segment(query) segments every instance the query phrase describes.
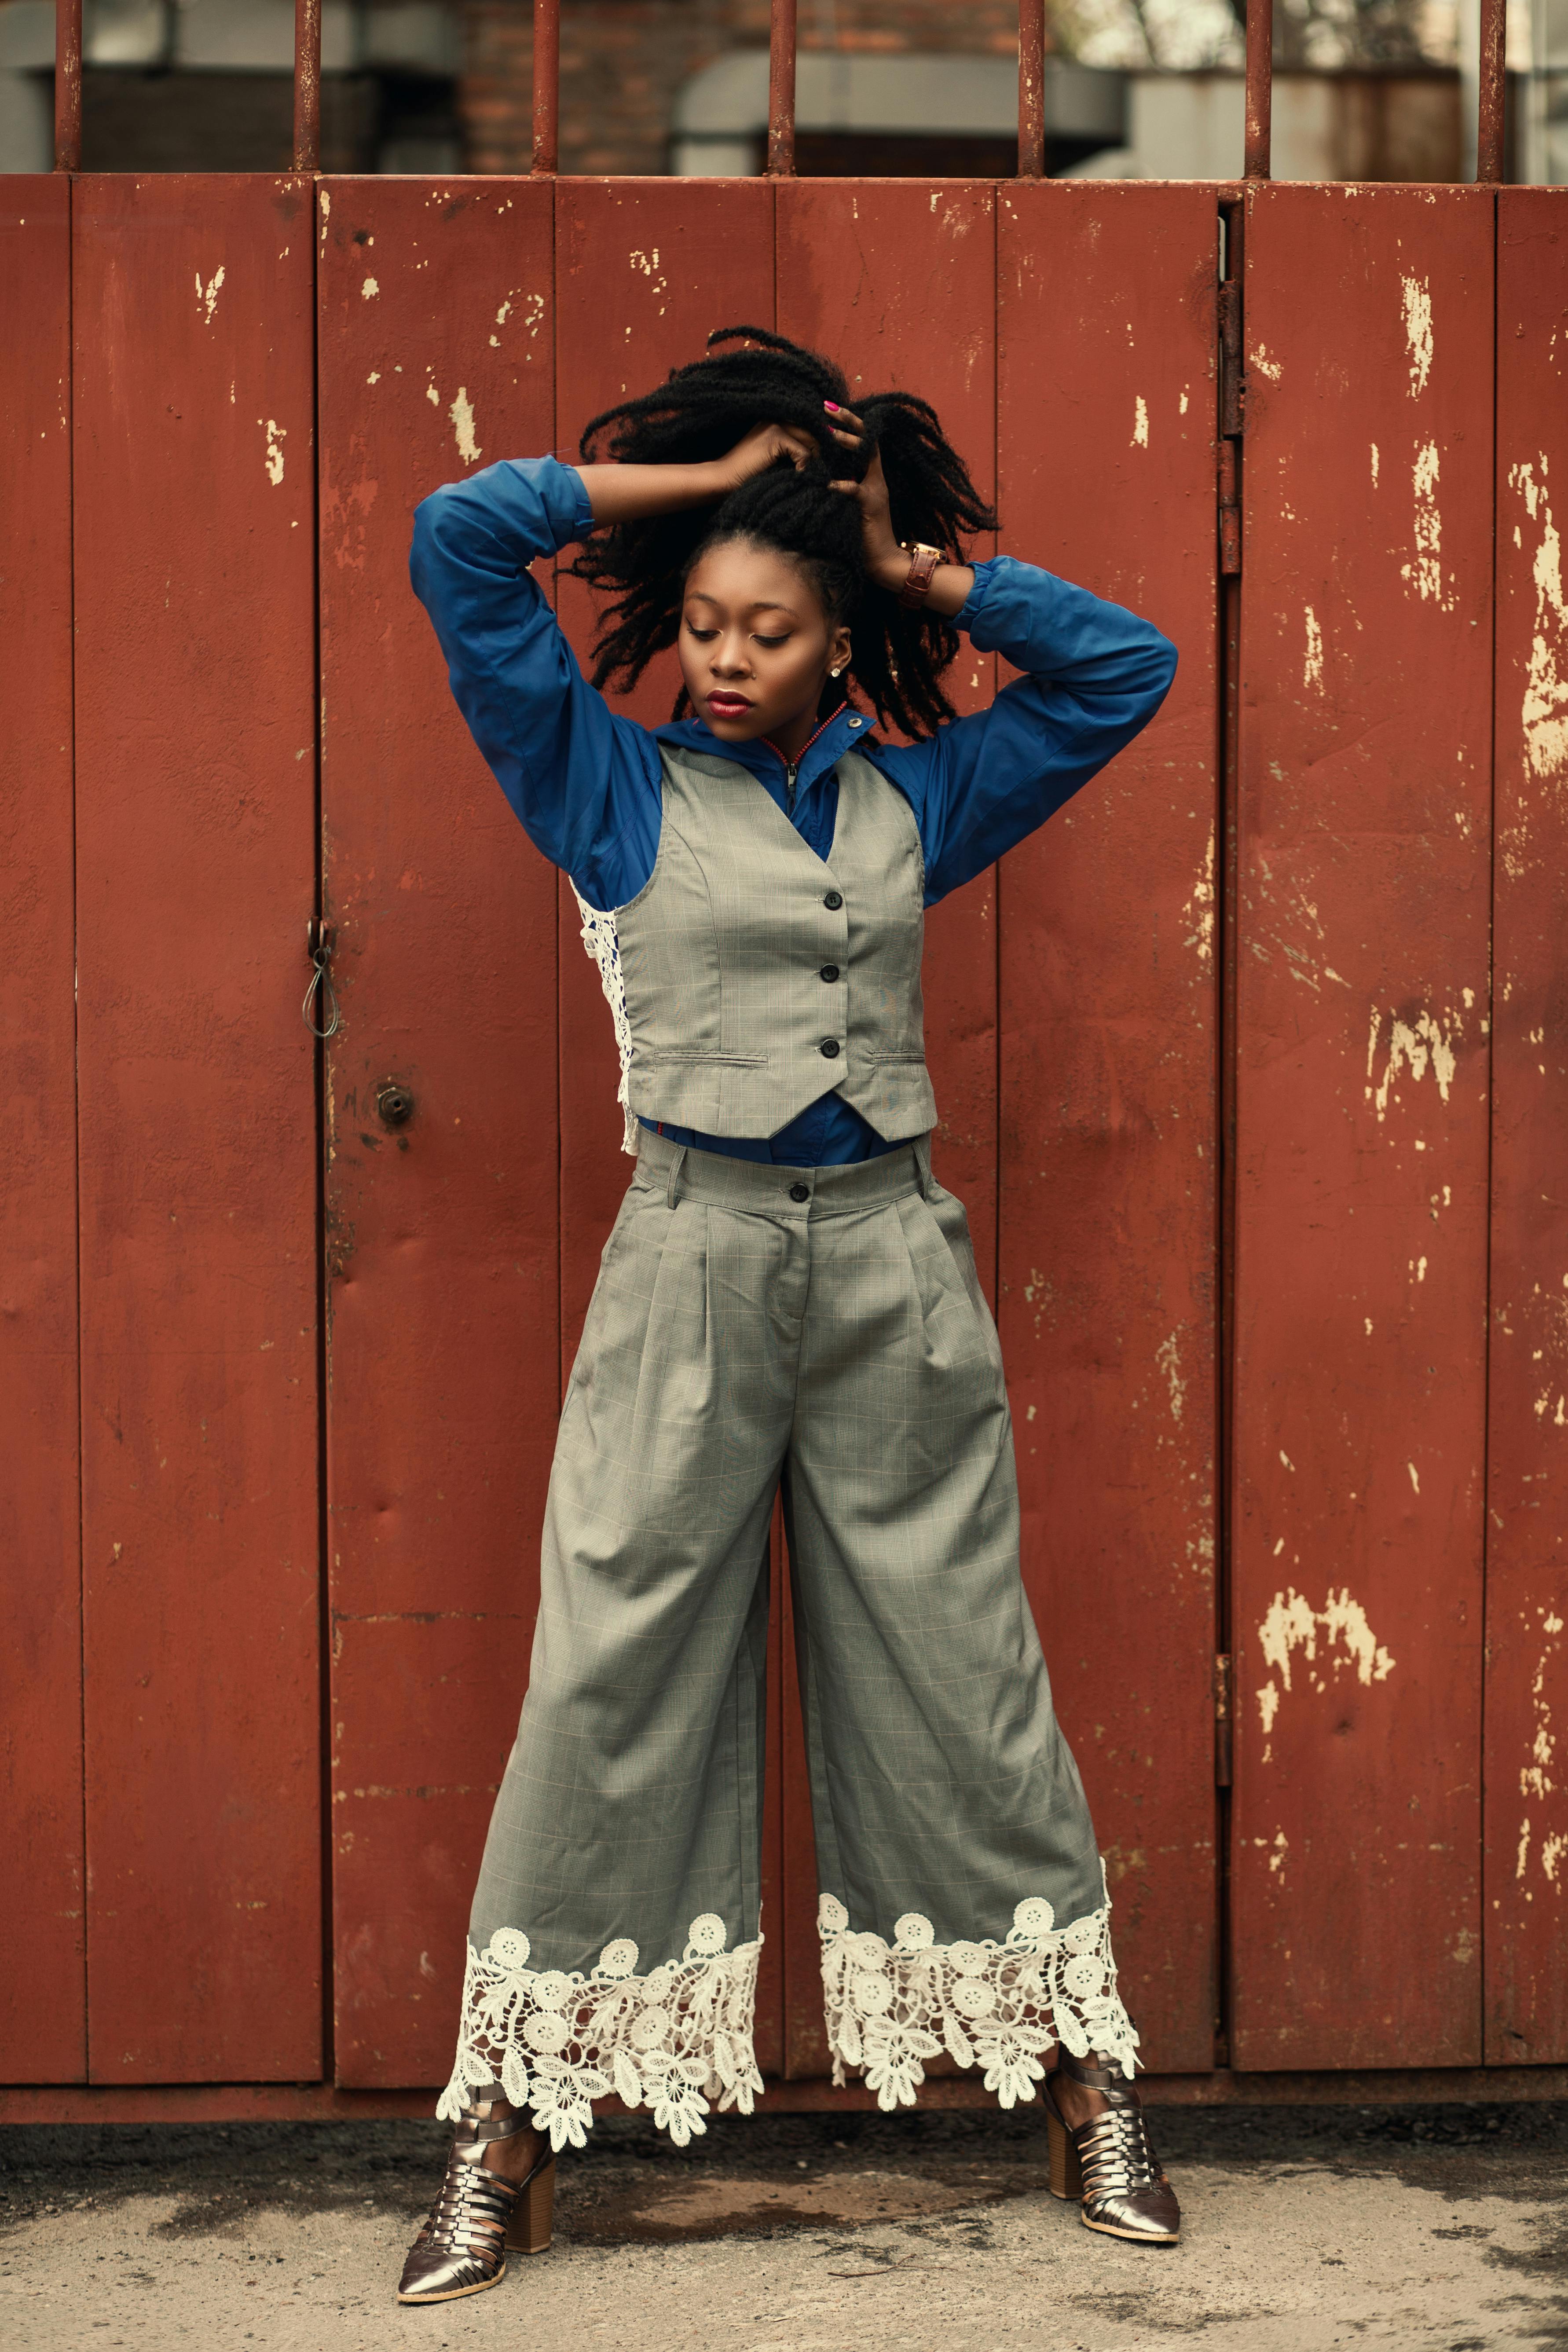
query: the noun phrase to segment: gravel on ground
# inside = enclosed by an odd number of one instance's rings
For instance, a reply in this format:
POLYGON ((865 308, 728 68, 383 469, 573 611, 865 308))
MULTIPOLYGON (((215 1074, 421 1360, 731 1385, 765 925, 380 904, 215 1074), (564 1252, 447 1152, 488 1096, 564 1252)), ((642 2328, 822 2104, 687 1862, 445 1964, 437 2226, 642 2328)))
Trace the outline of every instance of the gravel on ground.
POLYGON ((1449 2352, 1568 2345, 1568 2106, 1159 2109, 1153 2118, 1162 2155, 1184 2202, 1184 2242, 1162 2252, 1093 2235, 1048 2194, 1041 2112, 713 2117, 704 2137, 676 2151, 639 2118, 605 2121, 584 2155, 562 2159, 555 2245, 482 2295, 426 2310, 399 2309, 394 2293, 405 2249, 441 2171, 447 2134, 434 2123, 11 2126, 0 2131, 0 2344, 9 2352, 194 2345, 268 2352, 456 2352, 491 2347, 654 2352, 688 2346, 721 2352, 984 2352, 1007 2346, 1060 2352, 1323 2352, 1335 2346, 1449 2352))

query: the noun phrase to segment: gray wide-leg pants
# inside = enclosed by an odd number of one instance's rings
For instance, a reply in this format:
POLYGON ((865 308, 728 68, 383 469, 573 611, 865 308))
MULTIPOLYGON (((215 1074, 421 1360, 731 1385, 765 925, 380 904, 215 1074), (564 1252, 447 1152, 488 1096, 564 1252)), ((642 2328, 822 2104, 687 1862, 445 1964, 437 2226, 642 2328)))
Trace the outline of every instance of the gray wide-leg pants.
POLYGON ((1077 1767, 1059 1730, 1018 1563, 1019 1523, 1011 1432, 998 1339, 976 1277, 963 1205, 933 1182, 923 1144, 854 1167, 795 1171, 684 1150, 645 1131, 636 1174, 607 1244, 562 1415, 543 1535, 541 1602, 527 1701, 496 1805, 474 1901, 462 2038, 442 2113, 455 2114, 466 2084, 496 2077, 559 2145, 582 2142, 594 2099, 615 2090, 685 2141, 714 2099, 749 2110, 759 2079, 750 2044, 759 1928, 769 1519, 782 1486, 791 1559, 820 1886, 825 1999, 836 2068, 860 2067, 885 2107, 912 2102, 929 2056, 979 2065, 1005 2105, 1031 2096, 1051 2042, 1111 2052, 1130 2074, 1135 2037, 1116 1992, 1102 1873, 1077 1767))

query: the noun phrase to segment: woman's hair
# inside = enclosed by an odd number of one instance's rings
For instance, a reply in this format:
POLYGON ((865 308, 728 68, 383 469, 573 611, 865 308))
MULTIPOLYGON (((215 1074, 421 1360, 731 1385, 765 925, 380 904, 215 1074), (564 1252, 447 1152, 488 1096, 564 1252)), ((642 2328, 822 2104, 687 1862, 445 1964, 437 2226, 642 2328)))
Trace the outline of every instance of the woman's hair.
MULTIPOLYGON (((571 568, 609 599, 595 642, 595 686, 632 687, 654 656, 677 643, 688 574, 700 553, 737 538, 779 552, 800 567, 833 624, 849 627, 853 677, 881 720, 919 738, 955 713, 941 682, 960 642, 950 622, 923 610, 908 610, 864 572, 859 503, 829 483, 863 471, 874 446, 880 450, 896 538, 936 544, 948 560, 963 561, 959 536, 995 528, 995 520, 928 403, 894 391, 853 399, 841 371, 819 355, 758 327, 733 327, 710 334, 708 357, 674 371, 660 388, 610 408, 587 425, 579 447, 587 462, 695 463, 721 457, 760 422, 804 427, 820 449, 801 467, 782 457, 721 500, 684 511, 618 522, 593 531, 571 568), (826 400, 852 408, 865 425, 865 457, 858 461, 832 439, 826 400)), ((843 685, 829 677, 819 708, 824 719, 846 698, 843 685)), ((675 708, 678 718, 689 707, 684 688, 675 708)))

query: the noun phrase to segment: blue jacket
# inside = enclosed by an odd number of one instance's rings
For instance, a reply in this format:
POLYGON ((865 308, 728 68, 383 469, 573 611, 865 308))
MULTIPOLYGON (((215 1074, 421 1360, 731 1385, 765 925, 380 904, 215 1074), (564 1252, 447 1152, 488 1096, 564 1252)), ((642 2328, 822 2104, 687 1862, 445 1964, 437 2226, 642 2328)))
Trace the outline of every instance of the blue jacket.
MULTIPOLYGON (((434 492, 416 510, 410 575, 437 633, 456 699, 480 750, 536 847, 601 911, 622 906, 642 888, 655 867, 661 821, 660 739, 720 753, 748 769, 824 859, 831 850, 837 801, 836 761, 850 748, 866 755, 910 803, 922 844, 930 906, 976 876, 1047 820, 1146 725, 1166 695, 1177 665, 1174 648, 1148 621, 1006 555, 974 565, 974 586, 955 621, 978 652, 996 651, 1024 674, 984 711, 943 726, 931 740, 907 747, 879 742, 865 715, 847 706, 818 733, 799 764, 794 808, 786 807, 784 762, 768 743, 720 744, 700 719, 649 730, 614 710, 586 681, 529 565, 586 535, 593 517, 580 473, 549 458, 502 462, 434 492)), ((865 1159, 888 1148, 853 1108, 832 1092, 768 1140, 698 1137, 666 1127, 675 1139, 736 1156, 805 1166, 865 1159)))

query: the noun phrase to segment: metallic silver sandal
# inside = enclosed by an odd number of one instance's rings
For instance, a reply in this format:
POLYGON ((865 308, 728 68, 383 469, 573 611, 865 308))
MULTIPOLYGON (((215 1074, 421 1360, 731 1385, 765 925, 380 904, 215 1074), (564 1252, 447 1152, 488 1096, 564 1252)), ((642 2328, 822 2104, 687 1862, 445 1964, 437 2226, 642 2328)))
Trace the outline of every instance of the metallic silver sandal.
POLYGON ((1079 2202, 1082 2224, 1096 2231, 1142 2243, 1172 2246, 1179 2242, 1181 2215, 1177 2199, 1155 2155, 1138 2093, 1120 2074, 1081 2063, 1062 2047, 1058 2053, 1058 2069, 1074 2081, 1105 2095, 1109 2107, 1075 2129, 1068 2125, 1057 2107, 1050 2076, 1045 2084, 1051 2194, 1064 2200, 1079 2202))
POLYGON ((523 2180, 516 2183, 483 2165, 484 2147, 531 2127, 531 2116, 510 2106, 497 2083, 472 2097, 458 2126, 441 2189, 408 2253, 398 2289, 399 2304, 434 2304, 477 2294, 499 2284, 506 2273, 508 2250, 531 2254, 546 2252, 552 2242, 555 2165, 553 2149, 547 2146, 523 2180))

